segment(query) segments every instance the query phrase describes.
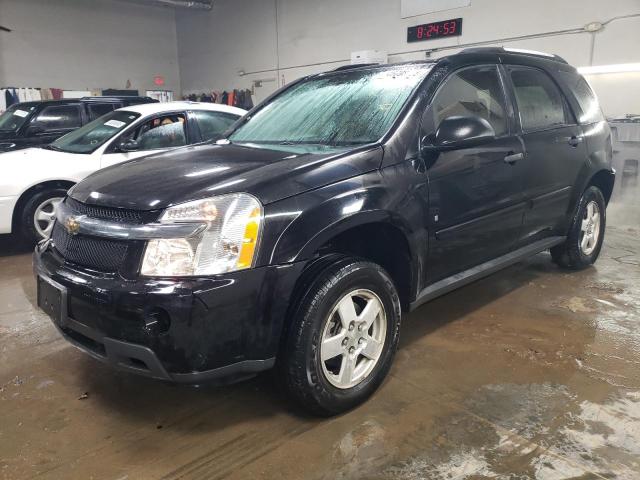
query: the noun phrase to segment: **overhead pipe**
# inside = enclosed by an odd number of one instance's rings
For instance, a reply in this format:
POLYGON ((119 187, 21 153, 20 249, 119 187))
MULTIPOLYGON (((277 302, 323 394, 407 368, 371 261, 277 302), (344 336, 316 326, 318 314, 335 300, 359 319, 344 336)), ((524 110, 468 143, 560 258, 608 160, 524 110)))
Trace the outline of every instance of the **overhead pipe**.
POLYGON ((194 9, 205 10, 212 10, 212 1, 200 0, 132 0, 138 3, 142 3, 160 5, 170 6, 174 7, 194 9))
POLYGON ((204 1, 176 0, 153 0, 157 3, 165 4, 177 7, 197 9, 208 10, 212 10, 212 3, 204 1))

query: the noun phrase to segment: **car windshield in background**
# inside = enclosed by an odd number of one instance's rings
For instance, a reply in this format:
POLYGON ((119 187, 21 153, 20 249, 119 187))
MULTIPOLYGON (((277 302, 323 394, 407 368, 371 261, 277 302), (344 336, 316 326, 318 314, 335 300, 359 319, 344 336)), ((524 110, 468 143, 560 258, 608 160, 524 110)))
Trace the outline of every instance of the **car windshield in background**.
POLYGON ((50 146, 52 149, 72 153, 91 153, 110 139, 121 132, 125 128, 141 116, 139 113, 124 111, 113 111, 62 137, 53 142, 50 146))
POLYGON ((0 115, 0 131, 16 131, 25 123, 35 107, 33 106, 26 107, 28 106, 17 104, 8 108, 5 112, 0 115))
POLYGON ((408 98, 432 68, 431 64, 401 65, 382 69, 348 70, 328 74, 313 78, 291 87, 275 98, 230 135, 229 140, 235 143, 251 143, 263 145, 294 146, 302 145, 336 147, 364 144, 376 142, 389 130, 408 98))

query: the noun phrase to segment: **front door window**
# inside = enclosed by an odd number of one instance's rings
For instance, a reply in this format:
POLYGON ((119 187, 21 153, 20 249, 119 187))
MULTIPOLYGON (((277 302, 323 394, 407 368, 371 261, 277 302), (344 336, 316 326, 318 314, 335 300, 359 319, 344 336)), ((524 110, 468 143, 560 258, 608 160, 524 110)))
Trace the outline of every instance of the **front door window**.
POLYGON ((186 117, 183 113, 175 114, 176 113, 159 116, 146 121, 131 134, 127 139, 136 141, 138 145, 138 149, 142 151, 149 150, 163 149, 183 146, 187 145, 186 121, 186 117))
POLYGON ((492 125, 497 137, 507 133, 507 120, 504 95, 499 76, 495 66, 487 66, 464 69, 451 75, 444 85, 437 93, 432 103, 434 126, 436 130, 442 120, 451 116, 477 116, 485 119, 492 125))

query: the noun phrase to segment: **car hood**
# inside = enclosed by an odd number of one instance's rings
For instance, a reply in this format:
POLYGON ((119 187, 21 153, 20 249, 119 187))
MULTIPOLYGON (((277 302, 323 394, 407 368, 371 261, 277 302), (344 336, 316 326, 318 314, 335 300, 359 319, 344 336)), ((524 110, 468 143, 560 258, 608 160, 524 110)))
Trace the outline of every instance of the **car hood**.
POLYGON ((15 167, 22 167, 27 162, 29 162, 29 168, 36 166, 43 162, 49 162, 53 159, 69 158, 73 154, 35 147, 21 149, 21 150, 5 152, 0 155, 0 160, 5 162, 10 161, 15 163, 15 167))
POLYGON ((193 200, 236 192, 247 192, 257 197, 264 205, 299 193, 367 172, 379 167, 382 157, 382 147, 375 145, 339 150, 308 150, 304 152, 293 147, 287 151, 261 148, 255 146, 230 144, 226 145, 204 145, 183 148, 134 160, 96 172, 75 186, 69 194, 76 200, 93 205, 142 210, 154 210, 193 200))

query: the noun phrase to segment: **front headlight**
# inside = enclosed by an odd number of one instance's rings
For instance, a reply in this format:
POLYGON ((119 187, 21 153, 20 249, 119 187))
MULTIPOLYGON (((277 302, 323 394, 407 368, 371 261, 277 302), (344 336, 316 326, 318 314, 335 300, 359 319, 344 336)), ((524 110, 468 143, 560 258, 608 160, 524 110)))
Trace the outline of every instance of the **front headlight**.
POLYGON ((253 265, 262 224, 263 212, 260 202, 250 194, 238 193, 189 202, 168 208, 160 219, 160 223, 203 223, 203 231, 196 236, 187 238, 149 240, 146 248, 141 271, 143 276, 186 276, 211 275, 249 268, 253 265))

